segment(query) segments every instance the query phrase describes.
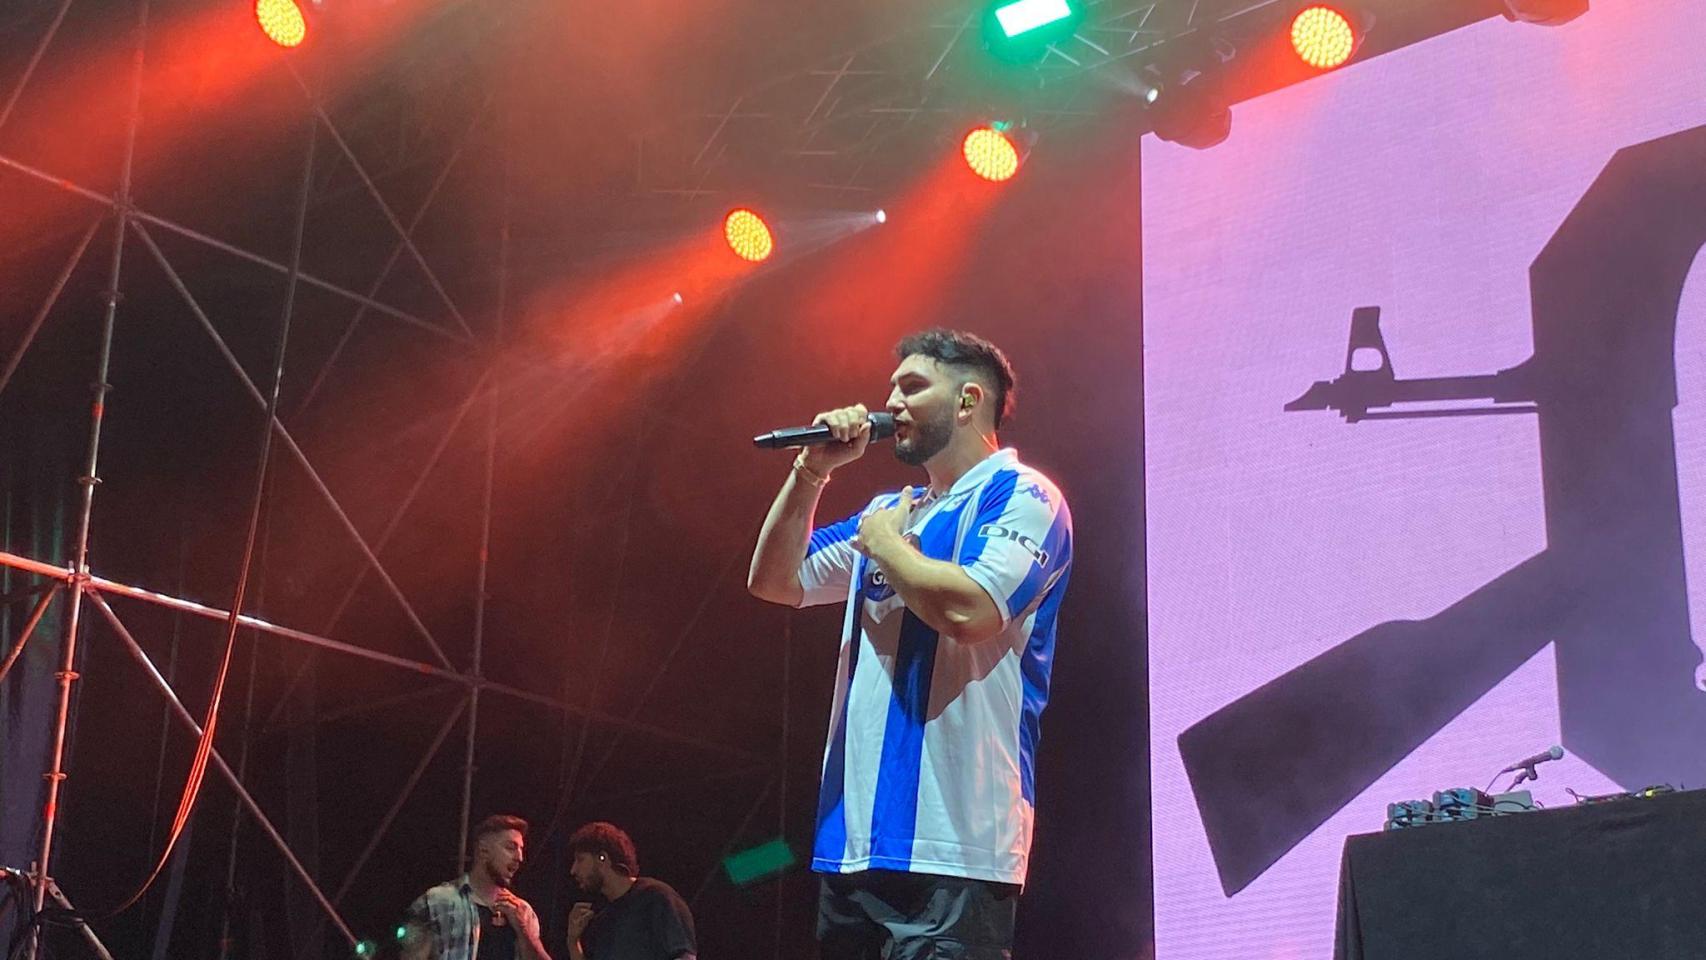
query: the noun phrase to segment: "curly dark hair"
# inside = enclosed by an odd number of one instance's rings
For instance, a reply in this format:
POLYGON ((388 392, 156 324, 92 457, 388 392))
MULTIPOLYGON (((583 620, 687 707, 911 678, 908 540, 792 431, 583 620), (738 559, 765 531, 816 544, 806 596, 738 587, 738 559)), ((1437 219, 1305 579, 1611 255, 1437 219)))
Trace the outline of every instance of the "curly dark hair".
POLYGON ((639 868, 637 853, 633 842, 626 832, 609 822, 599 821, 585 824, 575 831, 568 840, 568 848, 571 855, 581 853, 602 854, 618 869, 625 870, 629 876, 638 876, 639 868))
POLYGON ((990 391, 993 400, 994 424, 998 429, 1011 414, 1014 406, 1015 378, 1013 368, 1004 353, 990 341, 969 332, 939 328, 910 335, 902 339, 895 347, 896 358, 902 360, 914 355, 929 357, 946 366, 957 368, 990 391))

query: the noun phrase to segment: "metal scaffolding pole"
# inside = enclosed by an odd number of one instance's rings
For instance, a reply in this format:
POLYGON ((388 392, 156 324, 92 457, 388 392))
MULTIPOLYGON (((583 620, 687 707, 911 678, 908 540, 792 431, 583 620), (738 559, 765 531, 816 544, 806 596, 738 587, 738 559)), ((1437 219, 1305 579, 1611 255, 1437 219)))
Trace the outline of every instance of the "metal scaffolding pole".
POLYGON ((46 774, 47 794, 43 809, 42 837, 35 868, 32 924, 26 957, 35 960, 40 943, 39 917, 48 897, 51 861, 63 781, 66 738, 74 682, 78 679, 76 655, 84 584, 88 574, 89 535, 92 518, 94 489, 99 480, 99 455, 111 354, 122 275, 123 255, 139 124, 144 59, 150 0, 139 0, 131 82, 131 95, 123 155, 96 373, 91 388, 90 424, 72 552, 72 572, 60 668, 57 673, 58 695, 53 726, 50 768, 46 774))
POLYGON ((335 124, 315 97, 298 71, 286 60, 291 76, 301 88, 310 105, 310 109, 321 122, 357 175, 369 195, 397 235, 401 243, 422 272, 464 334, 471 339, 475 336, 462 313, 412 239, 412 231, 403 225, 335 124))
POLYGON ((133 222, 132 226, 226 362, 253 399, 268 412, 272 431, 276 433, 348 533, 364 557, 402 609, 407 618, 445 668, 452 667, 449 658, 389 572, 290 432, 278 418, 266 398, 187 287, 178 273, 143 226, 133 222))
POLYGON ((22 653, 26 644, 43 618, 59 591, 60 585, 56 583, 42 593, 19 635, 17 640, 0 665, 0 681, 3 681, 22 653))
MULTIPOLYGON (((268 817, 216 748, 210 755, 210 761, 218 769, 257 823, 272 841, 293 871, 305 885, 349 944, 354 946, 356 938, 341 916, 268 817)), ((167 701, 175 716, 196 738, 202 736, 203 728, 189 712, 138 642, 107 604, 98 591, 86 587, 89 600, 106 619, 130 654, 144 670, 149 679, 167 701)))
MULTIPOLYGON (((489 111, 492 99, 489 95, 487 101, 472 119, 444 164, 406 228, 406 235, 397 241, 366 293, 366 299, 370 301, 378 295, 405 249, 405 241, 410 242, 426 215, 433 207, 442 188, 473 138, 474 133, 489 111)), ((321 366, 320 371, 304 394, 295 411, 299 414, 312 405, 369 307, 365 302, 359 304, 340 337, 321 366)))
POLYGON ((63 291, 73 272, 80 263, 103 219, 97 219, 87 228, 57 277, 49 293, 11 355, 4 368, 0 370, 0 392, 3 392, 63 291))
MULTIPOLYGON (((418 675, 452 681, 466 687, 475 686, 504 696, 581 716, 589 721, 624 726, 638 733, 703 750, 736 760, 758 763, 767 762, 768 758, 748 750, 729 746, 541 694, 417 661, 283 626, 245 614, 238 619, 242 626, 310 645, 405 669, 418 675)), ((87 587, 104 593, 132 598, 223 622, 229 615, 228 611, 87 573, 81 580, 87 587)), ((0 564, 69 583, 80 579, 69 569, 0 550, 0 564)))
MULTIPOLYGON (((482 679, 487 598, 500 398, 498 391, 492 390, 487 404, 481 501, 481 526, 477 565, 471 674, 482 679)), ((464 757, 460 825, 457 854, 459 865, 466 866, 471 816, 473 779, 476 766, 476 737, 479 708, 480 686, 476 684, 469 691, 467 734, 464 757)), ((492 339, 494 343, 502 341, 507 303, 510 244, 510 188, 507 144, 502 144, 504 150, 496 306, 492 339)))
MULTIPOLYGON (((438 444, 427 458, 409 491, 399 500, 385 526, 373 543, 373 552, 378 553, 385 549, 450 444, 456 431, 486 389, 488 373, 477 381, 467 398, 457 409, 440 437, 438 444)), ((335 629, 354 600, 368 573, 368 568, 364 567, 348 583, 340 600, 326 619, 321 633, 329 634, 335 629)), ((307 674, 310 663, 305 660, 293 674, 278 697, 268 718, 268 725, 276 723, 296 688, 307 674)))
MULTIPOLYGON (((154 226, 280 274, 289 274, 288 265, 218 239, 208 234, 121 202, 117 195, 107 195, 9 156, 0 155, 0 166, 9 169, 111 209, 126 207, 131 223, 154 226)), ((468 339, 459 331, 449 330, 404 311, 303 271, 299 279, 303 283, 363 305, 373 311, 455 341, 466 343, 468 339)))
POLYGON ((73 0, 62 0, 52 21, 35 48, 28 63, 8 98, 4 106, 0 108, 0 128, 4 127, 33 76, 39 64, 63 22, 73 0))

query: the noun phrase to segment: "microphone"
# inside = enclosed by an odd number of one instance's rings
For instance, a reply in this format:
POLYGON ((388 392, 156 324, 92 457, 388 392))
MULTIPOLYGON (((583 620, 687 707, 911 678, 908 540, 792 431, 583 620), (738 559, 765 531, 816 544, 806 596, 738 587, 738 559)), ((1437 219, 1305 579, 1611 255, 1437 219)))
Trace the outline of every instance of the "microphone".
POLYGON ((1540 763, 1561 759, 1564 755, 1564 750, 1559 746, 1554 745, 1548 750, 1525 759, 1505 768, 1500 773, 1507 773, 1531 768, 1540 763))
MULTIPOLYGON (((754 437, 752 442, 756 447, 770 449, 819 445, 836 442, 828 425, 819 424, 810 426, 782 428, 754 437)), ((893 435, 895 428, 893 415, 886 412, 872 412, 867 415, 870 426, 870 440, 887 439, 893 435)))

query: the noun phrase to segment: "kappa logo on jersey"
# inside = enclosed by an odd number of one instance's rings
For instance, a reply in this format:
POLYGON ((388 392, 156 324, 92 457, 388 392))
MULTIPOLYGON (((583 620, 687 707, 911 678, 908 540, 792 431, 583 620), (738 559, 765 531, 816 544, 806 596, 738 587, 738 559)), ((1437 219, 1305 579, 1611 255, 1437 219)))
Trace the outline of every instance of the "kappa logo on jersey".
POLYGON ((1017 543, 1031 555, 1039 566, 1047 567, 1049 556, 1035 540, 1019 532, 995 523, 986 523, 979 529, 978 536, 988 539, 1004 539, 1017 543))
POLYGON ((1049 493, 1039 484, 1033 482, 1026 487, 1021 491, 1046 505, 1051 505, 1051 499, 1049 493))

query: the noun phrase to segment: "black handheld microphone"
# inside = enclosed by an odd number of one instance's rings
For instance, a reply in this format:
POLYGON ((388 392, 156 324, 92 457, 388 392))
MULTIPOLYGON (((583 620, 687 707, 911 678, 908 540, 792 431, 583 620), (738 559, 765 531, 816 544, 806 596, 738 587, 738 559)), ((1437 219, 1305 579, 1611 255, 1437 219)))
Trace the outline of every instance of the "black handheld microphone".
POLYGON ((1549 748, 1548 750, 1525 759, 1505 768, 1501 773, 1507 773, 1530 768, 1540 763, 1561 759, 1564 755, 1563 749, 1556 745, 1549 748))
MULTIPOLYGON (((825 425, 819 424, 810 426, 782 428, 752 438, 754 446, 769 449, 811 446, 836 442, 830 428, 825 425)), ((893 415, 886 412, 873 412, 868 414, 871 441, 892 437, 895 428, 893 415)))

